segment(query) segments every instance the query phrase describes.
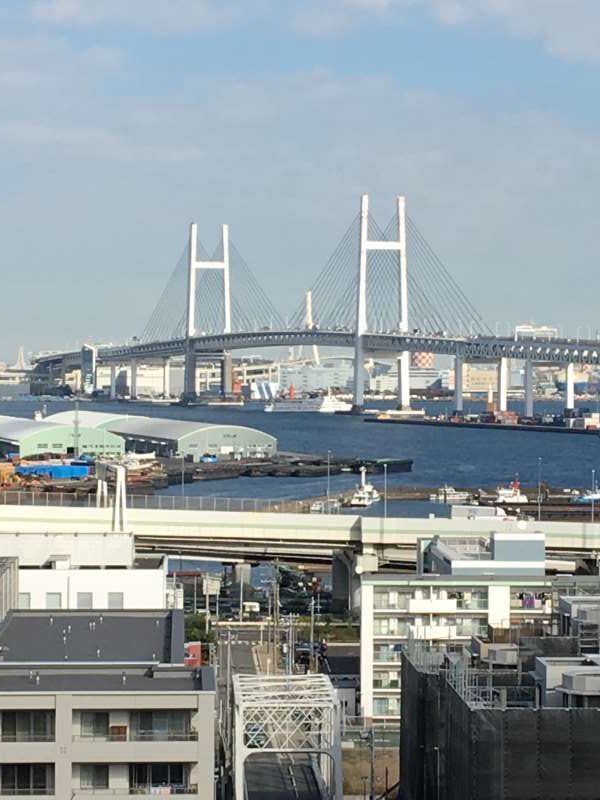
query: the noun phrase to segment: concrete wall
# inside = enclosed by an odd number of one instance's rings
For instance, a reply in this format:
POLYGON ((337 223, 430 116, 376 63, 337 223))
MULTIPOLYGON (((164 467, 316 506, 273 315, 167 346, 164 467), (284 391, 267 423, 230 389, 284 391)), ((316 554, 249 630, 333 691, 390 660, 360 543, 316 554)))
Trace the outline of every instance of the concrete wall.
POLYGON ((19 569, 19 595, 29 595, 29 606, 24 605, 23 598, 19 598, 19 607, 28 607, 32 609, 47 609, 46 593, 61 593, 61 609, 78 609, 78 593, 92 593, 92 609, 108 609, 108 592, 119 592, 123 594, 123 609, 160 609, 167 608, 167 588, 166 574, 163 568, 157 569, 100 569, 96 570, 58 569, 19 569))
MULTIPOLYGON (((0 507, 0 550, 3 556, 16 556, 20 566, 40 567, 48 563, 50 559, 61 556, 69 558, 71 567, 107 566, 130 567, 134 559, 134 539, 131 533, 85 533, 80 530, 85 527, 77 512, 81 509, 57 509, 29 508, 25 514, 20 513, 22 509, 15 506, 0 507), (51 526, 45 518, 46 512, 59 512, 47 515, 56 518, 51 526), (61 511, 65 520, 61 527, 60 521, 61 511), (80 532, 66 532, 70 528, 80 532)), ((103 521, 95 526, 101 531, 111 530, 104 520, 106 513, 100 517, 95 509, 84 509, 93 512, 87 518, 103 521)))

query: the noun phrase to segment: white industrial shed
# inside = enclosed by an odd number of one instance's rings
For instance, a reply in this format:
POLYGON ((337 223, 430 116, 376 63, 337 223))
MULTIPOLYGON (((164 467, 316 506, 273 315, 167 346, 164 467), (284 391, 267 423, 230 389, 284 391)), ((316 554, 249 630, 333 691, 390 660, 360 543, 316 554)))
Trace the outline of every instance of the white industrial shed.
MULTIPOLYGON (((155 451, 161 455, 171 456, 179 454, 191 457, 196 461, 208 454, 223 457, 269 457, 277 451, 277 438, 258 430, 243 426, 131 415, 120 415, 85 410, 79 412, 80 425, 104 429, 120 436, 126 441, 127 449, 139 452, 155 451)), ((72 424, 76 412, 71 410, 51 415, 48 420, 72 424)))
POLYGON ((68 421, 49 419, 43 421, 11 416, 0 416, 0 457, 16 451, 22 458, 50 453, 56 455, 71 455, 77 453, 116 455, 123 453, 124 447, 123 439, 114 434, 109 429, 96 426, 88 426, 81 424, 76 428, 72 420, 68 421))

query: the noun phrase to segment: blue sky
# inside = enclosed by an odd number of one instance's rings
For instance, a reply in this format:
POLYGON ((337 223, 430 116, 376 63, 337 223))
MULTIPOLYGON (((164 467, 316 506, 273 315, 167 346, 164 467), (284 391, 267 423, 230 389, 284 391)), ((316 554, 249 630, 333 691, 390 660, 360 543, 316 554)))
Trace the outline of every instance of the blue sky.
POLYGON ((534 319, 574 331, 578 324, 597 327, 596 299, 600 285, 596 263, 596 208, 600 185, 600 3, 591 0, 189 0, 0 0, 0 148, 3 312, 0 321, 0 358, 10 359, 18 343, 30 350, 69 346, 86 339, 117 341, 140 332, 182 249, 190 219, 198 220, 200 237, 211 250, 220 222, 229 222, 233 240, 284 315, 294 309, 356 212, 361 191, 370 191, 376 216, 387 221, 396 194, 406 194, 409 212, 488 322, 534 319))

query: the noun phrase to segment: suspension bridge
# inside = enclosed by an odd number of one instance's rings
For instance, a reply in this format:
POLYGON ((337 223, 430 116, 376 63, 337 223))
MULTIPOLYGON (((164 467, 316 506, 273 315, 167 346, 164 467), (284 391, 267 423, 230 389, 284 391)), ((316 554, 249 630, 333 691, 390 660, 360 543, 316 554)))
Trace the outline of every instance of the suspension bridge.
MULTIPOLYGON (((411 352, 427 352, 455 357, 456 409, 462 409, 462 372, 465 361, 498 363, 498 409, 507 408, 508 359, 524 361, 526 414, 533 414, 533 363, 566 365, 566 408, 574 407, 574 364, 599 364, 600 342, 559 339, 537 341, 495 336, 406 211, 405 199, 399 196, 390 222, 381 228, 370 212, 368 195, 362 195, 359 212, 318 275, 289 317, 285 318, 260 285, 223 224, 219 243, 211 254, 198 239, 196 223, 190 226, 189 238, 141 335, 132 344, 97 348, 96 362, 111 366, 111 396, 115 396, 117 367, 128 365, 131 371, 130 396, 136 397, 138 364, 163 362, 166 388, 170 358, 178 356, 185 359, 184 397, 192 398, 196 391, 196 361, 209 356, 222 359, 225 393, 231 390, 231 351, 294 346, 348 348, 354 351, 354 406, 359 411, 363 404, 365 358, 398 359, 398 399, 400 408, 410 407, 409 365, 411 352)), ((35 359, 36 371, 81 367, 81 351, 43 355, 35 359)))

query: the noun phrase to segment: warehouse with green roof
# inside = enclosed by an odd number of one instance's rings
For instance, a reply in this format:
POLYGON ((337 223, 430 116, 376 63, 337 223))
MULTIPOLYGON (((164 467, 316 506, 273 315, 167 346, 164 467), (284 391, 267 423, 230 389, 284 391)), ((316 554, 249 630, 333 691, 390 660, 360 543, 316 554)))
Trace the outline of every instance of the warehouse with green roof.
MULTIPOLYGON (((142 452, 154 451, 157 455, 166 456, 183 455, 196 461, 207 455, 223 459, 240 458, 269 458, 277 453, 277 438, 257 429, 243 426, 218 423, 100 412, 83 410, 78 412, 79 421, 84 426, 108 431, 125 439, 127 451, 142 452)), ((75 411, 70 410, 50 415, 47 420, 73 425, 75 411)))
POLYGON ((67 424, 52 420, 38 420, 0 415, 0 457, 5 457, 9 454, 17 454, 22 457, 29 457, 50 454, 57 456, 83 454, 117 456, 123 454, 125 449, 125 442, 124 438, 108 430, 71 423, 67 424))

